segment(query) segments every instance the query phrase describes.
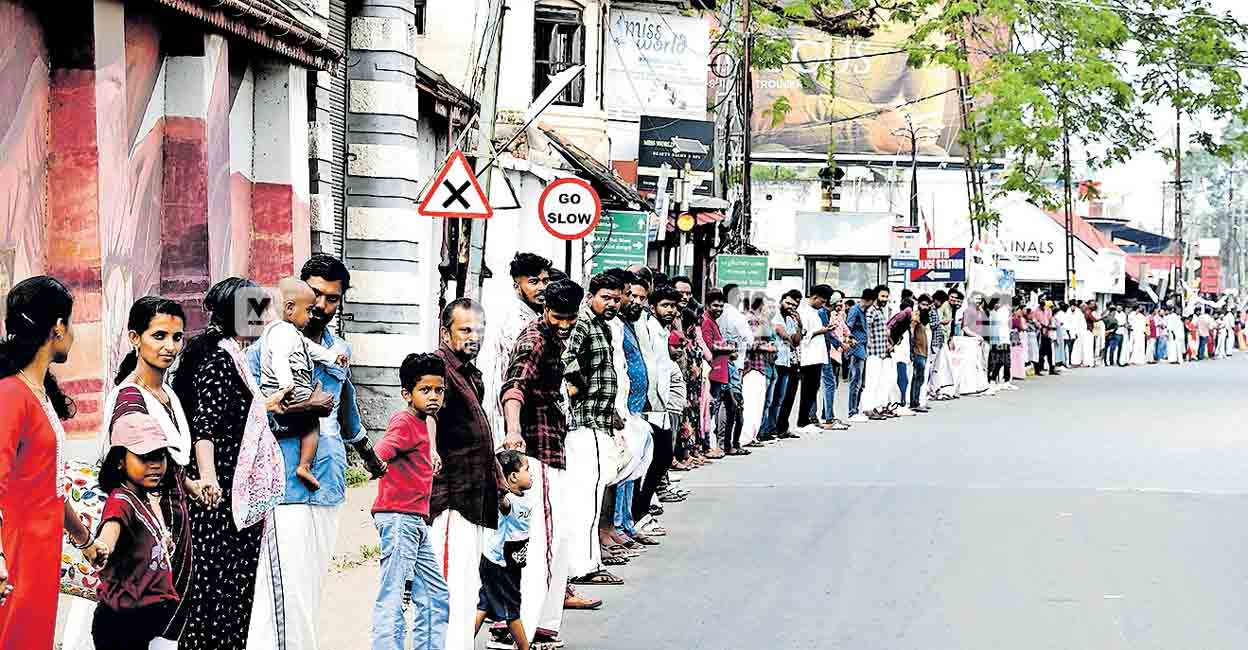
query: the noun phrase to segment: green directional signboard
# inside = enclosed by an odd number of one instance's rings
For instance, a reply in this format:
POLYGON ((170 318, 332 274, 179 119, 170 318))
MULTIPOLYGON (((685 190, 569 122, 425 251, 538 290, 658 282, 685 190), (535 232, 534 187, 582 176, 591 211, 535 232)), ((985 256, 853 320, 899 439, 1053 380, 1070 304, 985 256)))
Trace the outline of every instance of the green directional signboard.
POLYGON ((728 284, 737 284, 741 289, 766 290, 769 278, 769 264, 767 256, 732 255, 722 254, 716 257, 716 285, 722 287, 728 284))
POLYGON ((593 255, 591 274, 597 274, 611 268, 624 268, 636 264, 646 265, 648 216, 646 212, 628 211, 606 211, 593 232, 592 253, 593 255))

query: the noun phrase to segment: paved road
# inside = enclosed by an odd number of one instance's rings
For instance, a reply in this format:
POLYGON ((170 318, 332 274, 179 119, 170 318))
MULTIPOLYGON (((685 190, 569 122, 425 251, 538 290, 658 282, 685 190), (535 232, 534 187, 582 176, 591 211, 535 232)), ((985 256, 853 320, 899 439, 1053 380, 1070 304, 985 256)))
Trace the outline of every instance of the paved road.
POLYGON ((608 601, 601 613, 569 612, 563 632, 570 648, 601 650, 655 648, 932 650, 1229 649, 1248 645, 1248 553, 1248 413, 1242 400, 1248 384, 1248 357, 1177 366, 1085 370, 1027 381, 1020 393, 941 404, 934 414, 857 427, 764 450, 683 476, 694 498, 670 509, 664 523, 673 531, 665 544, 619 572, 629 584, 591 590, 608 601))

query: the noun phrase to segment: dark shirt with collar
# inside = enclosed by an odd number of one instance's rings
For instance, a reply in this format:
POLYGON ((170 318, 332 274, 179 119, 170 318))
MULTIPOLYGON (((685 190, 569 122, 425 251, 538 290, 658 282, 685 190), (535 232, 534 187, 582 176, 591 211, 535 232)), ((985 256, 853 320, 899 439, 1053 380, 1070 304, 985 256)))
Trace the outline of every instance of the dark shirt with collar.
POLYGON ((502 389, 500 402, 515 400, 520 403, 520 433, 526 444, 526 454, 555 469, 566 469, 565 442, 568 431, 567 415, 564 410, 562 390, 564 367, 563 359, 564 343, 544 320, 538 320, 531 323, 520 333, 513 348, 502 389))
POLYGON ((481 371, 470 362, 463 361, 444 343, 436 353, 446 363, 446 394, 444 404, 437 416, 437 447, 443 463, 441 471, 434 479, 430 502, 430 518, 435 518, 446 510, 454 510, 474 524, 492 529, 497 527, 498 507, 498 474, 494 457, 494 439, 481 402, 484 390, 481 371))
POLYGON ((867 355, 866 346, 866 342, 868 339, 868 332, 866 312, 860 304, 855 304, 850 310, 846 322, 847 325, 855 342, 850 352, 853 357, 860 359, 865 359, 867 355))

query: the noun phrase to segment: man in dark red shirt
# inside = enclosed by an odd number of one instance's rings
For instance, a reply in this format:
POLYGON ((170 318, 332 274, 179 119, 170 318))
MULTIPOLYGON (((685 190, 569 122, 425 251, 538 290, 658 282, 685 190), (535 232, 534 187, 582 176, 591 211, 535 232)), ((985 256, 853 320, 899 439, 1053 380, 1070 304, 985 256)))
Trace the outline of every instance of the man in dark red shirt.
POLYGON ((503 447, 520 451, 528 456, 532 486, 528 493, 531 505, 529 559, 521 574, 521 619, 526 630, 533 630, 533 642, 552 643, 558 639, 565 603, 576 609, 597 608, 602 602, 568 594, 568 549, 563 497, 566 481, 565 440, 569 431, 562 388, 565 366, 562 360, 566 343, 576 323, 585 291, 574 282, 565 278, 547 286, 542 316, 521 331, 512 350, 499 401, 502 405, 506 435, 503 447))
POLYGON ((703 339, 713 356, 710 366, 711 423, 717 422, 720 409, 727 408, 724 427, 717 433, 720 444, 720 451, 707 454, 711 458, 721 458, 726 454, 745 455, 739 448, 739 439, 743 424, 740 411, 740 406, 729 388, 729 364, 737 352, 737 347, 725 341, 717 321, 724 311, 725 297, 723 292, 717 289, 711 289, 706 296, 706 311, 701 328, 703 339))
POLYGON ((446 364, 445 401, 437 417, 435 438, 442 462, 442 469, 434 479, 430 498, 431 536, 436 559, 443 568, 450 595, 446 648, 471 648, 473 643, 477 600, 480 588, 479 561, 487 529, 496 529, 498 514, 498 471, 494 457, 494 440, 482 402, 484 388, 482 374, 473 363, 480 350, 486 316, 478 302, 464 298, 451 302, 443 311, 441 321, 441 346, 436 353, 446 364))

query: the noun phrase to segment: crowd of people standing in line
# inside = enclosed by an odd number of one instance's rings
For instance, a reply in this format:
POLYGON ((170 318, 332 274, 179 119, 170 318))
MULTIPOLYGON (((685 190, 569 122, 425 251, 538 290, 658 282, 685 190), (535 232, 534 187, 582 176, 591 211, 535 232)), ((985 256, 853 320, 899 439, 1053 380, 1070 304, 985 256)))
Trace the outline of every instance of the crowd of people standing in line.
POLYGON ((624 584, 611 569, 642 559, 666 534, 663 506, 688 499, 678 474, 804 435, 928 412, 933 402, 1016 389, 1014 379, 1063 367, 1168 362, 1221 357, 1246 346, 1242 313, 1192 314, 1041 300, 1029 308, 1011 296, 965 296, 958 288, 921 294, 874 286, 853 299, 825 284, 786 292, 776 300, 729 286, 708 289, 701 304, 688 277, 666 277, 642 266, 607 270, 580 286, 536 254, 520 253, 510 265, 515 299, 489 318, 479 302, 459 298, 442 309, 438 350, 407 355, 398 372, 403 402, 374 449, 360 421, 349 367, 351 348, 328 329, 350 287, 350 274, 338 259, 317 254, 280 286, 279 317, 256 341, 240 330, 236 309, 256 284, 239 277, 215 284, 203 299, 209 327, 188 337, 184 310, 173 300, 145 296, 129 311, 129 352, 106 399, 100 442, 100 487, 109 494, 100 519, 88 527, 65 498, 63 421, 75 412, 49 368, 66 361, 74 341, 71 292, 53 277, 21 281, 8 295, 0 356, 0 634, 0 650, 52 647, 62 536, 100 568, 96 603, 76 602, 63 645, 70 650, 152 647, 259 649, 316 647, 316 624, 345 496, 346 445, 351 444, 380 483, 372 510, 381 545, 381 576, 372 620, 372 648, 401 649, 414 648, 468 649, 487 620, 492 648, 560 647, 564 610, 603 607, 576 587, 624 584), (848 410, 837 418, 839 385, 847 384, 848 410), (492 363, 476 364, 485 345, 492 363))
POLYGON ((53 648, 63 535, 100 568, 96 602, 75 598, 61 644, 66 650, 162 647, 220 649, 316 647, 315 624, 346 491, 347 443, 379 471, 358 412, 347 366, 351 348, 328 329, 351 283, 346 267, 333 256, 316 255, 303 266, 300 279, 282 282, 300 289, 281 305, 283 320, 298 323, 303 338, 333 352, 334 362, 304 367, 316 389, 297 401, 290 398, 293 383, 265 393, 261 351, 240 327, 247 298, 260 289, 252 281, 233 277, 213 285, 202 302, 210 320, 204 331, 188 337, 185 312, 177 302, 157 297, 140 298, 129 310, 129 351, 104 402, 99 461, 100 488, 109 494, 99 521, 88 527, 67 499, 63 421, 75 415, 75 405, 57 383, 50 366, 65 362, 74 343, 73 298, 66 285, 48 275, 26 279, 13 287, 6 300, 5 335, 0 345, 0 547, 0 649, 53 648), (304 464, 305 430, 276 436, 270 415, 300 418, 320 431, 312 462, 304 464), (309 468, 315 481, 307 481, 302 468, 309 468))

